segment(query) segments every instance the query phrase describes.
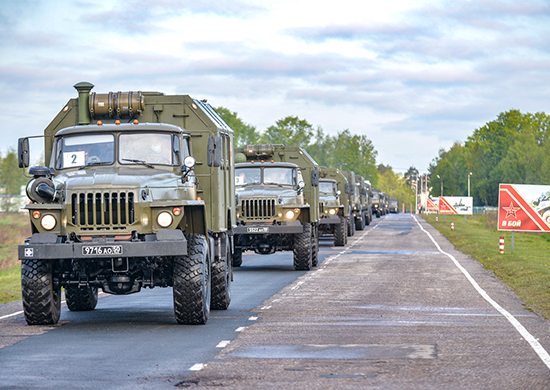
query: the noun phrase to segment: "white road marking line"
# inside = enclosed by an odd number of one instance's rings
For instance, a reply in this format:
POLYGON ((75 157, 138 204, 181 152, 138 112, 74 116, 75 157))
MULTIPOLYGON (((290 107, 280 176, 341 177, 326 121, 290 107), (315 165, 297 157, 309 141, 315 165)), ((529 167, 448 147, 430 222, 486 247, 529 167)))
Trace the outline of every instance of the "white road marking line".
POLYGON ((189 371, 199 371, 206 367, 207 365, 208 364, 199 363, 195 363, 191 368, 190 366, 189 371))
POLYGON ((231 340, 224 340, 217 344, 216 347, 217 348, 225 348, 228 344, 229 346, 230 341, 231 340))
POLYGON ((522 324, 488 295, 479 285, 462 265, 458 262, 454 256, 444 251, 429 232, 423 228, 414 215, 413 218, 420 228, 421 230, 425 232, 435 245, 439 252, 449 257, 460 271, 464 274, 467 279, 481 296, 506 318, 529 344, 546 366, 550 369, 550 356, 546 350, 542 346, 525 328, 522 324))
POLYGON ((11 317, 25 313, 23 311, 19 311, 17 312, 16 312, 0 317, 0 320, 11 317))
POLYGON ((250 316, 248 320, 250 321, 254 321, 258 319, 258 317, 256 316, 252 316, 251 318, 250 316))
POLYGON ((236 329, 235 332, 241 332, 245 329, 247 328, 245 327, 240 327, 236 329))

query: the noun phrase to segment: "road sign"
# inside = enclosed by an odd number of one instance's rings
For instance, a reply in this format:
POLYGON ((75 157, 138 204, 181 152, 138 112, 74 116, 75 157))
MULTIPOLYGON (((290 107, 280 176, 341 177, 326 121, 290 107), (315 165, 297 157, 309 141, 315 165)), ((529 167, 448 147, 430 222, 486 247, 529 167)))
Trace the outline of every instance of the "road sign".
POLYGON ((426 211, 429 212, 437 212, 438 210, 438 200, 433 200, 429 198, 427 198, 427 204, 426 211))
POLYGON ((540 232, 550 232, 550 186, 540 185, 508 184, 499 184, 499 191, 498 222, 498 230, 510 230, 540 232))
POLYGON ((473 213, 473 197, 439 197, 439 213, 442 214, 470 215, 473 213))

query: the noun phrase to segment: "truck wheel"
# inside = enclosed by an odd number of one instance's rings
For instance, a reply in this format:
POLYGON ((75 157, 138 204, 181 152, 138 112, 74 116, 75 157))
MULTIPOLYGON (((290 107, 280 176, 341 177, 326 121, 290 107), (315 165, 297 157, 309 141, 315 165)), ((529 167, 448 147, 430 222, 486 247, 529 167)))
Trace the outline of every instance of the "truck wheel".
POLYGON ((23 303, 25 320, 30 325, 44 325, 55 324, 59 321, 61 308, 61 287, 53 276, 53 265, 51 261, 31 259, 23 259, 21 270, 22 299, 23 303))
POLYGON ((381 211, 377 210, 376 215, 377 218, 380 218, 381 214, 380 216, 380 212, 381 211))
POLYGON ((340 224, 339 224, 335 226, 334 237, 334 245, 337 246, 345 246, 347 237, 347 225, 346 221, 348 221, 344 218, 340 217, 340 224))
POLYGON ((315 225, 313 229, 312 242, 312 266, 315 267, 318 265, 318 261, 319 243, 319 234, 318 225, 315 225))
POLYGON ((225 258, 219 258, 213 263, 212 270, 212 284, 211 307, 214 310, 225 310, 228 308, 231 301, 231 254, 229 246, 227 242, 227 251, 225 258))
POLYGON ((232 258, 232 266, 235 267, 240 267, 242 264, 242 248, 236 247, 235 246, 234 252, 232 258))
POLYGON ((92 287, 89 286, 85 287, 65 287, 65 297, 66 303, 70 311, 87 311, 95 309, 98 301, 98 291, 97 287, 92 287))
POLYGON ((204 235, 194 234, 187 234, 186 238, 188 242, 188 254, 184 256, 174 258, 173 277, 173 295, 175 316, 178 323, 191 325, 198 324, 205 324, 208 319, 210 311, 211 278, 210 261, 208 251, 207 241, 204 235))
POLYGON ((365 213, 365 223, 366 227, 368 225, 370 225, 371 219, 371 217, 369 213, 365 213))
POLYGON ((354 218, 353 214, 350 214, 348 226, 348 231, 347 235, 349 236, 353 236, 355 232, 355 225, 354 218))
POLYGON ((303 223, 304 229, 303 233, 296 234, 294 238, 293 252, 294 254, 293 261, 295 270, 310 270, 312 266, 312 240, 311 223, 303 223))
POLYGON ((365 226, 365 214, 363 213, 361 213, 361 219, 355 221, 355 228, 360 231, 364 230, 365 226))

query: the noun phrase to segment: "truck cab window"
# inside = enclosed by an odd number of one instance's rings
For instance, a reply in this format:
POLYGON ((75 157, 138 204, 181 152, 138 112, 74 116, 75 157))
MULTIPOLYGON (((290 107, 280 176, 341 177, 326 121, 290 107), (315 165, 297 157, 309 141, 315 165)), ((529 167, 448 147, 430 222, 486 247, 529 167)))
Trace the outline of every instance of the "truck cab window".
POLYGON ((66 136, 57 142, 58 151, 56 155, 57 159, 56 164, 57 169, 80 167, 88 165, 106 165, 114 163, 114 135, 110 134, 94 134, 92 135, 86 135, 66 136))
POLYGON ((122 164, 136 164, 136 161, 160 165, 173 165, 175 158, 173 151, 172 135, 165 133, 130 133, 119 135, 119 162, 122 164))

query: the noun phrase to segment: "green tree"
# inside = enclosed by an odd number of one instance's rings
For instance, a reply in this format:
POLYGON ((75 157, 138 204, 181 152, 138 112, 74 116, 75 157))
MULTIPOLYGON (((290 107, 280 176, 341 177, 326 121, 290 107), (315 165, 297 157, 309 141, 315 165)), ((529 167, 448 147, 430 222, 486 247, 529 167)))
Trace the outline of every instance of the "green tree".
POLYGON ((443 196, 467 196, 467 182, 468 168, 466 162, 466 154, 465 147, 456 141, 449 150, 440 149, 438 157, 430 164, 429 168, 430 178, 431 196, 436 197, 441 196, 441 187, 443 183, 443 196))
POLYGON ((0 157, 0 193, 2 196, 2 200, 0 203, 1 210, 7 212, 14 212, 18 211, 19 206, 12 204, 12 198, 15 196, 21 195, 22 187, 26 184, 28 180, 25 176, 23 170, 19 168, 17 154, 13 148, 9 148, 5 157, 0 157))
POLYGON ((265 132, 261 134, 261 142, 265 143, 282 144, 289 146, 296 146, 306 148, 310 143, 314 135, 314 130, 312 125, 305 120, 301 120, 296 116, 288 116, 282 119, 277 120, 275 125, 267 128, 265 132))
POLYGON ((384 172, 379 175, 378 188, 387 193, 392 198, 398 199, 400 207, 404 203, 408 205, 415 202, 415 194, 414 189, 407 184, 406 176, 395 174, 390 166, 384 166, 384 172))
POLYGON ((257 131, 255 127, 246 123, 240 118, 238 116, 236 112, 233 112, 226 108, 222 107, 215 108, 215 109, 225 122, 234 130, 235 134, 235 147, 242 147, 247 145, 256 144, 260 138, 260 135, 257 131))

